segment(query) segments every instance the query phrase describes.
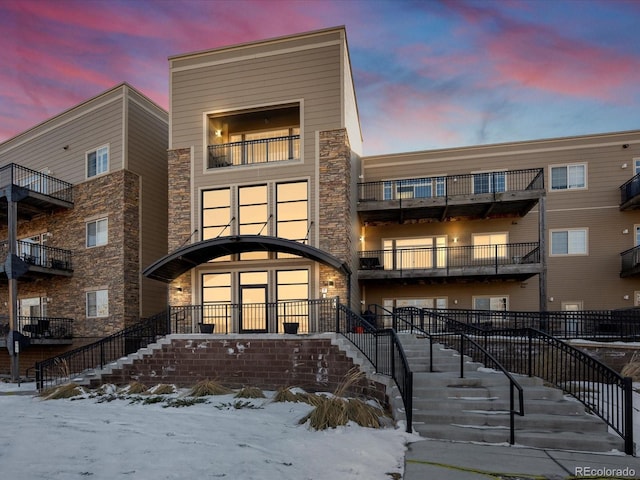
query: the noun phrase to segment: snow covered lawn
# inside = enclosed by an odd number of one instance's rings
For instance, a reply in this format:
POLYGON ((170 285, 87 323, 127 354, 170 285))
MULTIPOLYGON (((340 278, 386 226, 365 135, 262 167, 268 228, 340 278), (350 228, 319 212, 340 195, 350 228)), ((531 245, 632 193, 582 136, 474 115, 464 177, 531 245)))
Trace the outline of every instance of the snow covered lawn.
POLYGON ((206 402, 184 407, 167 407, 166 403, 144 404, 121 399, 100 403, 97 398, 74 400, 43 400, 35 395, 33 384, 15 385, 0 383, 0 478, 19 480, 26 479, 68 480, 75 478, 109 479, 122 478, 159 480, 192 478, 197 479, 223 478, 238 480, 298 480, 347 479, 390 480, 392 473, 403 473, 406 443, 420 438, 405 433, 403 428, 368 429, 354 425, 323 431, 314 431, 297 422, 313 408, 303 403, 274 403, 264 399, 239 401, 231 395, 206 397, 206 402), (33 394, 25 395, 6 392, 30 390, 33 394))

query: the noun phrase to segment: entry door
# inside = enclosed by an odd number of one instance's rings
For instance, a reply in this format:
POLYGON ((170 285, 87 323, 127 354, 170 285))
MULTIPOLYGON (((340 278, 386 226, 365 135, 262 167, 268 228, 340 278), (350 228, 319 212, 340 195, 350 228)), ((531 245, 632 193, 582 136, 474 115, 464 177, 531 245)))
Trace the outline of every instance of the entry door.
POLYGON ((239 327, 240 333, 267 333, 268 327, 267 296, 267 284, 261 284, 257 285, 240 285, 240 300, 241 304, 240 313, 240 322, 239 327))

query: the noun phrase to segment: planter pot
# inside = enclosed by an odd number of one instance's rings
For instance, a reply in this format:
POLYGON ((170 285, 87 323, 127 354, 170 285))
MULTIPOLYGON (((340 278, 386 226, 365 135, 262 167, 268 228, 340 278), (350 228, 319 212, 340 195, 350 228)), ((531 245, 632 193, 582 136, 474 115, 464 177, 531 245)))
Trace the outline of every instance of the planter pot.
POLYGON ((213 333, 215 328, 215 324, 211 324, 199 323, 199 325, 200 333, 204 333, 209 334, 213 333))
POLYGON ((285 322, 284 324, 283 322, 284 329, 284 333, 289 334, 297 334, 299 326, 299 323, 295 322, 296 323, 290 322, 285 322))

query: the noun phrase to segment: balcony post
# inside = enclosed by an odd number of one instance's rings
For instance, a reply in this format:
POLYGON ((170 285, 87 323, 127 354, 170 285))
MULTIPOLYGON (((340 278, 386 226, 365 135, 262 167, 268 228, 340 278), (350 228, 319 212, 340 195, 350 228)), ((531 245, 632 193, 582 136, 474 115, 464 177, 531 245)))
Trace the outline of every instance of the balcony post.
POLYGON ((8 279, 8 294, 9 334, 7 344, 9 353, 11 357, 11 375, 12 381, 19 382, 20 378, 19 367, 19 343, 16 333, 18 333, 17 314, 18 301, 17 300, 17 282, 18 272, 15 272, 13 266, 16 255, 17 233, 17 203, 13 199, 9 198, 7 203, 8 215, 8 251, 5 269, 8 279))
POLYGON ((546 208, 546 199, 545 195, 541 195, 538 203, 539 213, 539 259, 541 264, 541 268, 539 276, 539 310, 543 312, 547 311, 547 251, 546 208))

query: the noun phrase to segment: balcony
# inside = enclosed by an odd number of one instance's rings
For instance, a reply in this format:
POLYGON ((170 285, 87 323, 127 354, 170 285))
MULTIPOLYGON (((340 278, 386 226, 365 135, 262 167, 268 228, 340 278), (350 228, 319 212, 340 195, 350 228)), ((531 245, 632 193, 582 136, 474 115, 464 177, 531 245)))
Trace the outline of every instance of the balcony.
POLYGON ((360 265, 358 273, 359 280, 403 279, 428 280, 438 284, 454 278, 463 281, 481 281, 493 279, 511 279, 521 281, 540 273, 542 269, 538 242, 508 244, 427 248, 404 248, 389 250, 360 251, 360 265))
POLYGON ((640 174, 638 174, 620 186, 621 198, 619 210, 623 211, 628 210, 632 210, 640 208, 640 174))
MULTIPOLYGON (((28 220, 40 213, 53 211, 61 208, 66 209, 73 207, 73 188, 71 184, 37 171, 14 164, 10 164, 0 168, 0 202, 5 203, 9 200, 18 201, 18 218, 28 220)), ((7 222, 7 208, 3 206, 0 210, 0 221, 7 222)))
POLYGON ((640 246, 636 246, 621 253, 621 266, 620 277, 624 278, 629 277, 636 276, 640 275, 640 246))
MULTIPOLYGON (((73 320, 69 318, 43 317, 18 316, 16 330, 28 338, 31 344, 71 344, 73 336, 73 320)), ((9 321, 7 316, 0 316, 0 346, 5 346, 6 337, 9 332, 9 321)))
POLYGON ((300 135, 291 135, 255 140, 241 141, 216 145, 209 145, 208 150, 208 168, 210 169, 246 165, 250 165, 271 163, 289 160, 296 160, 300 158, 300 135))
MULTIPOLYGON (((25 268, 25 278, 30 279, 52 275, 67 276, 71 276, 73 271, 71 251, 58 248, 50 247, 30 242, 22 241, 17 241, 17 248, 16 255, 22 261, 25 268)), ((5 260, 8 254, 8 242, 3 240, 0 244, 0 273, 5 273, 5 260)))
POLYGON ((428 220, 443 221, 456 218, 473 219, 507 217, 522 217, 530 211, 544 194, 544 170, 540 168, 447 176, 427 177, 360 183, 358 187, 358 213, 363 222, 376 223, 397 222, 401 223, 413 220, 428 220))

